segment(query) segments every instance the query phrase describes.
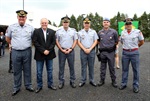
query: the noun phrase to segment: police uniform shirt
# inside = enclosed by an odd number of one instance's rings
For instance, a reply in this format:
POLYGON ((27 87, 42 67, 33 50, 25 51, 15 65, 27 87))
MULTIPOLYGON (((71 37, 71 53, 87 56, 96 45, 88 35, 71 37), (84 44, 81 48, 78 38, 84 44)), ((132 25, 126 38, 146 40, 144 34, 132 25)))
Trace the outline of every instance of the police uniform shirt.
POLYGON ((116 30, 110 28, 107 30, 103 30, 105 29, 100 30, 98 34, 100 43, 100 48, 109 48, 114 47, 115 43, 119 42, 118 41, 118 34, 116 30))
POLYGON ((131 29, 133 30, 129 33, 128 34, 127 30, 123 30, 121 34, 121 41, 123 44, 123 49, 132 49, 140 47, 138 45, 139 41, 144 40, 144 39, 143 35, 141 31, 137 29, 131 29))
POLYGON ((10 38, 11 40, 12 49, 19 50, 23 50, 28 48, 31 47, 32 39, 31 39, 34 29, 31 25, 27 24, 25 24, 22 28, 17 22, 16 24, 10 25, 8 28, 6 34, 7 32, 6 36, 10 38))
POLYGON ((70 26, 67 31, 62 27, 63 28, 58 29, 56 32, 56 39, 57 39, 59 43, 62 48, 71 48, 74 42, 74 41, 78 39, 76 30, 74 28, 70 28, 70 26))
POLYGON ((82 30, 78 32, 78 38, 80 39, 78 39, 85 48, 90 48, 94 42, 94 41, 98 39, 98 36, 95 30, 90 29, 86 32, 83 28, 82 30))

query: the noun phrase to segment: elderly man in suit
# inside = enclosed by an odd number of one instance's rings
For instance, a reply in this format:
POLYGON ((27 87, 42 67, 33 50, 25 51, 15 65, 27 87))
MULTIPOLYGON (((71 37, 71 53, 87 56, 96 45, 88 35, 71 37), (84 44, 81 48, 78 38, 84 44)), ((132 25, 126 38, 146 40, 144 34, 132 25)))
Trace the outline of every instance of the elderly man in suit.
POLYGON ((54 48, 55 46, 56 39, 55 38, 55 31, 52 31, 54 30, 48 28, 48 19, 44 18, 42 18, 41 21, 41 28, 35 30, 33 34, 33 43, 35 47, 35 52, 34 59, 36 60, 37 76, 37 86, 36 93, 40 92, 42 89, 43 84, 42 80, 42 76, 43 70, 44 62, 46 63, 47 75, 47 80, 48 88, 53 89, 51 90, 56 90, 56 88, 53 84, 53 73, 52 75, 53 69, 53 59, 56 57, 54 48))

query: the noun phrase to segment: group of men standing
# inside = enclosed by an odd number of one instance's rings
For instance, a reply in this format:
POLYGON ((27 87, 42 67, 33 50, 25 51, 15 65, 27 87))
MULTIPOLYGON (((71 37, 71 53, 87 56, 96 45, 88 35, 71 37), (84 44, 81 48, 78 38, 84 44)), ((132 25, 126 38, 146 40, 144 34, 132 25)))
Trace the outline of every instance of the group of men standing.
MULTIPOLYGON (((32 52, 31 48, 32 42, 35 47, 35 52, 34 59, 36 60, 37 82, 37 89, 34 91, 37 93, 41 91, 43 86, 42 76, 44 63, 46 64, 47 74, 47 85, 50 89, 54 90, 58 89, 53 85, 53 60, 56 56, 55 51, 55 43, 58 47, 59 73, 59 83, 58 88, 61 89, 64 87, 65 81, 64 75, 65 65, 66 59, 69 67, 70 75, 70 84, 72 88, 76 88, 75 79, 76 79, 75 74, 75 69, 74 65, 75 57, 75 53, 74 49, 77 43, 81 49, 80 51, 81 69, 81 80, 79 84, 79 88, 80 87, 84 86, 86 82, 87 72, 87 66, 89 73, 89 82, 92 86, 96 87, 96 85, 101 86, 105 83, 105 79, 107 64, 108 63, 110 74, 112 81, 112 86, 117 88, 116 78, 114 66, 115 60, 115 50, 118 43, 118 35, 115 30, 110 28, 110 20, 106 18, 103 19, 103 29, 96 33, 96 31, 90 28, 92 19, 88 18, 83 18, 83 24, 84 28, 78 32, 73 28, 69 28, 70 21, 70 17, 66 16, 62 18, 61 17, 62 27, 55 32, 51 29, 48 28, 48 19, 42 18, 40 23, 42 28, 35 29, 31 26, 25 23, 27 18, 27 12, 23 10, 19 10, 15 12, 17 13, 18 23, 9 26, 6 33, 6 39, 9 44, 11 44, 12 52, 12 57, 14 80, 14 90, 12 94, 13 96, 17 94, 20 90, 22 78, 22 69, 24 73, 24 83, 27 90, 32 92, 35 90, 32 88, 31 77, 31 58, 32 52), (95 46, 98 44, 100 47, 100 55, 101 61, 100 72, 100 80, 98 84, 95 83, 94 78, 94 73, 95 51, 95 46)), ((144 39, 142 33, 138 30, 131 29, 128 27, 133 25, 131 19, 125 21, 127 29, 122 32, 121 41, 123 44, 123 55, 124 55, 122 60, 123 64, 123 68, 122 83, 120 89, 121 90, 125 88, 127 84, 127 82, 129 63, 131 61, 133 67, 134 77, 134 81, 133 88, 134 92, 138 92, 139 72, 139 64, 136 62, 139 62, 139 58, 138 47, 144 43, 144 39)))

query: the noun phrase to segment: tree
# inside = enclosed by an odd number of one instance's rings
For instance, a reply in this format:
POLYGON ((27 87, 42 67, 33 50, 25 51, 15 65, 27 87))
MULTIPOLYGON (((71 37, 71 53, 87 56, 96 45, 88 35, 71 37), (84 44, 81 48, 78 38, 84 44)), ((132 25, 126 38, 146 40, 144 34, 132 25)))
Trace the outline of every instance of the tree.
POLYGON ((53 26, 57 27, 58 26, 54 23, 56 22, 53 22, 53 26))
POLYGON ((117 16, 115 16, 111 19, 110 20, 111 24, 111 28, 115 29, 117 32, 118 26, 117 16))
POLYGON ((126 18, 125 14, 122 13, 120 17, 120 21, 124 21, 126 18))
POLYGON ((140 22, 139 23, 139 27, 142 32, 145 38, 146 37, 150 37, 149 33, 148 24, 148 16, 145 11, 142 16, 139 18, 140 22))
POLYGON ((119 13, 118 11, 116 19, 118 22, 121 21, 120 11, 119 13))
MULTIPOLYGON (((100 30, 102 29, 102 25, 103 17, 99 16, 99 15, 96 11, 95 16, 92 20, 93 29, 96 30, 97 34, 99 31, 100 30)), ((91 26, 91 28, 92 28, 92 27, 91 26)))
POLYGON ((83 27, 83 15, 79 15, 77 19, 77 29, 78 31, 82 29, 83 27))
POLYGON ((136 14, 134 14, 133 19, 134 20, 138 20, 138 18, 136 14))
POLYGON ((70 22, 70 27, 75 28, 77 31, 78 29, 77 21, 74 15, 72 15, 70 19, 71 19, 70 22))
POLYGON ((51 21, 49 20, 48 19, 48 24, 52 25, 51 24, 51 21))

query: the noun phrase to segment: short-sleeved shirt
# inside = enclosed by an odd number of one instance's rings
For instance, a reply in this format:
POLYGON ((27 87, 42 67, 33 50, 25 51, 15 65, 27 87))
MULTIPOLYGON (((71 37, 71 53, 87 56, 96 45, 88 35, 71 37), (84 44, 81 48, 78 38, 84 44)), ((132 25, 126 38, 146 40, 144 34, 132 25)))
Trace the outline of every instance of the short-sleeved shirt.
POLYGON ((12 49, 19 50, 23 50, 28 48, 31 47, 32 39, 32 37, 31 39, 34 29, 31 25, 27 24, 26 24, 22 27, 17 23, 14 24, 10 25, 7 30, 6 32, 6 36, 10 38, 11 39, 11 43, 12 49))
POLYGON ((87 31, 86 31, 83 29, 79 31, 78 34, 78 39, 85 48, 89 48, 93 45, 94 41, 98 39, 98 36, 95 30, 90 29, 87 31))
POLYGON ((101 48, 109 48, 114 47, 114 46, 118 41, 118 35, 117 31, 111 28, 107 29, 109 30, 105 30, 103 29, 98 32, 98 33, 100 44, 99 43, 100 47, 101 48))
POLYGON ((144 40, 144 39, 143 35, 141 31, 137 29, 131 29, 133 30, 129 33, 128 34, 127 30, 123 30, 121 34, 121 42, 123 43, 122 47, 124 48, 122 49, 132 49, 140 47, 138 45, 139 41, 144 40))
POLYGON ((62 27, 63 28, 58 29, 56 32, 56 41, 57 39, 59 43, 62 48, 71 48, 74 42, 74 41, 78 39, 76 30, 74 28, 70 28, 70 26, 67 31, 62 27))

